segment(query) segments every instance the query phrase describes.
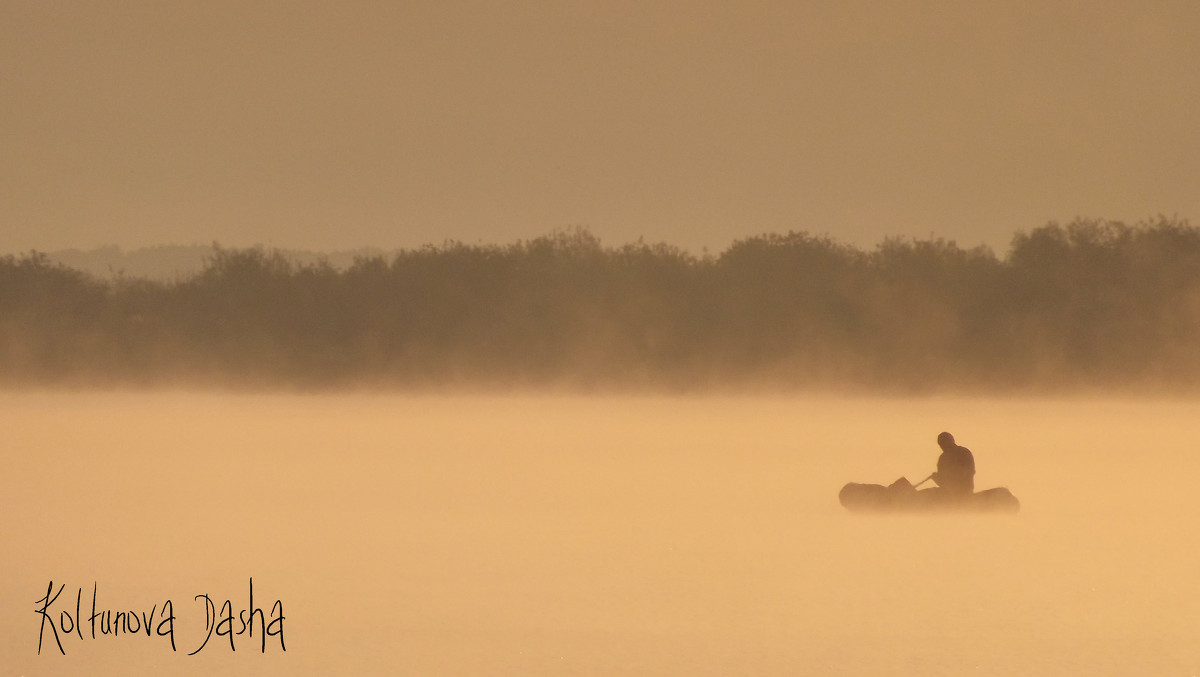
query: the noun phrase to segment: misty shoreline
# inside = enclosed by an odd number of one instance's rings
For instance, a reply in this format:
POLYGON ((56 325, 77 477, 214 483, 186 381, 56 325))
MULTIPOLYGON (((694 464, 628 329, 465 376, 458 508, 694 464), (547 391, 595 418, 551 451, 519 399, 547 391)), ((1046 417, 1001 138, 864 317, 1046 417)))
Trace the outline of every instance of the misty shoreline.
POLYGON ((1016 233, 1010 252, 1001 260, 987 247, 964 249, 947 240, 888 239, 870 252, 808 233, 768 234, 737 241, 721 254, 697 256, 665 243, 605 247, 586 229, 574 229, 508 245, 470 245, 454 242, 393 253, 365 253, 336 266, 326 259, 295 261, 282 250, 213 248, 199 273, 162 280, 114 274, 107 279, 54 262, 39 252, 0 258, 0 387, 187 388, 277 391, 691 393, 1071 396, 1085 394, 1192 396, 1200 389, 1200 231, 1183 220, 1161 218, 1131 226, 1113 221, 1083 220, 1016 233))

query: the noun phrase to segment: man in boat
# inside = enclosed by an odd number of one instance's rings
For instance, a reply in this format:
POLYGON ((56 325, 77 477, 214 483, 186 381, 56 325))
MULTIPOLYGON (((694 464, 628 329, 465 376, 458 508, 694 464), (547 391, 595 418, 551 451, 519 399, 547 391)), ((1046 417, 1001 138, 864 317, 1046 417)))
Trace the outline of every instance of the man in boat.
POLYGON ((941 432, 937 439, 938 445, 943 450, 937 462, 937 470, 931 477, 946 494, 963 495, 969 496, 974 493, 974 483, 975 465, 972 452, 965 447, 957 445, 952 435, 948 432, 941 432))

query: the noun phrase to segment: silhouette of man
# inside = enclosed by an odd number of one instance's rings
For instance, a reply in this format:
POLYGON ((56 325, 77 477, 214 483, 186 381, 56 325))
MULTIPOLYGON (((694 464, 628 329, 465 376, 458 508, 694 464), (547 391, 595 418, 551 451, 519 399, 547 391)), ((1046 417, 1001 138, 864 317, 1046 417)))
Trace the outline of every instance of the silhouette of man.
POLYGON ((957 445, 952 435, 947 432, 941 432, 936 440, 942 451, 937 463, 937 471, 933 474, 932 479, 945 492, 960 495, 968 495, 973 494, 975 467, 973 455, 971 451, 965 447, 957 445))

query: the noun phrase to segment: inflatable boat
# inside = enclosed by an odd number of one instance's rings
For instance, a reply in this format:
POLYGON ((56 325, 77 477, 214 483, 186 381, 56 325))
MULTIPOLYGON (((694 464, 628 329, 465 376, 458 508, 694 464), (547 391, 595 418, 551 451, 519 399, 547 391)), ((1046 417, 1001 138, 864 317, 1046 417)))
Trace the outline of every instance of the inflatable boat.
POLYGON ((984 490, 967 495, 955 495, 938 488, 919 490, 902 477, 891 485, 848 483, 839 491, 839 500, 842 506, 854 512, 891 512, 896 513, 919 512, 987 512, 1014 513, 1020 510, 1020 502, 1007 488, 1001 487, 984 490))

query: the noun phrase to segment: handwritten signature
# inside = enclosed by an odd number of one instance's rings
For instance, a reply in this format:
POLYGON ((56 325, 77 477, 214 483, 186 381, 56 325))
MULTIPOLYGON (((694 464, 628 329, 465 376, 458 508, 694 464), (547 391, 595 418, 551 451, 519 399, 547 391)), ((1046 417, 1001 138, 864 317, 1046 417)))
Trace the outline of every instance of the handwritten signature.
MULTIPOLYGON (((78 588, 73 613, 69 605, 69 597, 60 605, 56 606, 67 585, 62 584, 55 593, 55 583, 50 580, 46 595, 35 602, 41 606, 33 612, 39 616, 38 655, 42 651, 43 643, 52 638, 60 653, 66 655, 62 639, 76 635, 80 641, 85 640, 84 627, 86 622, 92 640, 106 636, 127 635, 168 638, 172 652, 177 650, 175 635, 175 604, 169 599, 140 611, 103 608, 98 604, 98 583, 94 581, 90 615, 84 618, 83 587, 78 588)), ((278 636, 279 648, 285 652, 283 603, 276 599, 268 616, 254 601, 254 581, 250 577, 248 606, 235 610, 232 600, 226 599, 218 607, 217 602, 207 594, 195 595, 194 600, 204 606, 206 635, 198 647, 187 655, 192 656, 204 649, 215 634, 218 638, 214 644, 227 640, 231 651, 236 651, 236 638, 245 635, 253 639, 257 627, 260 652, 266 653, 269 638, 278 636)))

